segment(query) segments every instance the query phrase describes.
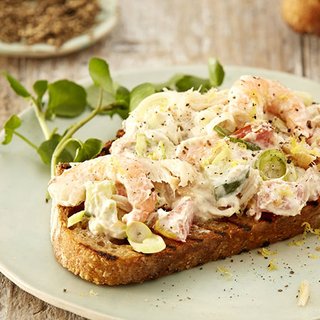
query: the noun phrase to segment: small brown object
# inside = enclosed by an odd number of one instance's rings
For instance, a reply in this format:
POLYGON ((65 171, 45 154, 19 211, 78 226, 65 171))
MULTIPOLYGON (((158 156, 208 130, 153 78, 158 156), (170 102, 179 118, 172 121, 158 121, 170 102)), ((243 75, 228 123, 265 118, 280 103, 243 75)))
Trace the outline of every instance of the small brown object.
POLYGON ((283 18, 287 23, 293 29, 298 32, 303 33, 311 33, 315 34, 320 35, 320 0, 282 0, 282 14, 283 18))

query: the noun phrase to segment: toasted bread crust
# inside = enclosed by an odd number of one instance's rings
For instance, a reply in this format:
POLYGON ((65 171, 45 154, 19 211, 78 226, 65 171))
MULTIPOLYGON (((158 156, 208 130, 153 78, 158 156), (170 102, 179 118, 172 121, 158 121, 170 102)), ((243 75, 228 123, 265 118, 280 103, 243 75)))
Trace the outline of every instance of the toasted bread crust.
POLYGON ((165 238, 167 248, 159 253, 151 254, 136 253, 128 244, 117 244, 95 240, 85 236, 86 231, 79 227, 68 229, 66 225, 68 216, 75 212, 77 208, 53 206, 51 233, 54 253, 57 259, 65 268, 84 279, 99 284, 116 285, 142 282, 187 269, 215 260, 222 259, 239 253, 293 237, 303 232, 304 228, 302 224, 307 221, 313 228, 318 228, 320 224, 320 205, 318 201, 309 204, 302 210, 301 214, 293 217, 287 217, 271 215, 264 216, 258 221, 246 216, 239 217, 235 216, 227 219, 206 221, 202 223, 196 223, 192 226, 190 234, 185 243, 175 241, 165 238))

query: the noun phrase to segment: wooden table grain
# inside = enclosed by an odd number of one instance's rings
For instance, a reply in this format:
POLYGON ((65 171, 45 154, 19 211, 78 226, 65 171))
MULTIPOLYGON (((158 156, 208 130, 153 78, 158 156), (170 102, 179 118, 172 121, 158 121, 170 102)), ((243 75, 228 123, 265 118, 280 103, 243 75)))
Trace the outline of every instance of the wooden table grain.
MULTIPOLYGON (((100 56, 108 60, 113 72, 130 68, 149 68, 179 65, 206 63, 208 58, 214 56, 219 58, 223 64, 243 65, 283 71, 310 78, 320 82, 320 38, 310 35, 295 34, 283 21, 280 14, 280 0, 160 0, 120 0, 119 21, 112 33, 101 42, 83 51, 59 58, 36 59, 0 57, 0 70, 7 70, 14 75, 29 88, 35 80, 45 78, 51 81, 63 78, 77 80, 87 76, 87 63, 91 56, 100 56)), ((79 320, 84 318, 45 303, 22 290, 0 273, 0 319, 12 320, 19 319, 66 319, 79 320)), ((13 94, 3 78, 0 78, 0 127, 11 114, 22 111, 26 106, 22 100, 13 94)))

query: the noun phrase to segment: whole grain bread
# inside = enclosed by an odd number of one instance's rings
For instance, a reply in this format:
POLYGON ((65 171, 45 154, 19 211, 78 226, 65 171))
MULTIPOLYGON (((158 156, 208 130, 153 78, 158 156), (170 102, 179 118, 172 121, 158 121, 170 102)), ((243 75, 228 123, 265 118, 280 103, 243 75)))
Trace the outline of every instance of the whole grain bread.
MULTIPOLYGON (((87 221, 80 223, 67 229, 67 219, 74 213, 82 209, 82 207, 62 207, 53 203, 51 221, 51 237, 54 254, 61 265, 82 278, 97 284, 117 285, 142 282, 153 279, 179 271, 185 270, 210 261, 221 259, 296 236, 304 231, 303 223, 308 222, 312 228, 320 228, 320 205, 319 201, 309 202, 299 215, 290 217, 278 216, 268 213, 263 213, 260 220, 256 220, 252 217, 235 215, 231 217, 218 220, 196 221, 192 226, 186 242, 180 242, 165 238, 166 249, 158 253, 146 254, 135 252, 125 240, 109 242, 104 236, 95 236, 88 230, 87 221)), ((112 143, 108 142, 102 153, 107 154, 112 143)), ((69 166, 60 165, 59 169, 60 173, 69 166)))
POLYGON ((158 253, 150 254, 136 253, 127 242, 107 242, 103 236, 93 236, 84 224, 71 228, 67 228, 67 217, 81 208, 55 206, 53 210, 52 229, 52 241, 54 253, 58 261, 66 268, 83 279, 99 284, 116 285, 142 282, 194 267, 207 262, 220 259, 293 237, 303 232, 304 228, 302 224, 307 221, 312 228, 318 228, 320 224, 320 205, 316 201, 307 205, 302 211, 300 215, 288 217, 269 215, 257 221, 249 217, 233 217, 219 221, 214 220, 193 224, 191 231, 185 243, 179 242, 165 238, 166 249, 158 253))

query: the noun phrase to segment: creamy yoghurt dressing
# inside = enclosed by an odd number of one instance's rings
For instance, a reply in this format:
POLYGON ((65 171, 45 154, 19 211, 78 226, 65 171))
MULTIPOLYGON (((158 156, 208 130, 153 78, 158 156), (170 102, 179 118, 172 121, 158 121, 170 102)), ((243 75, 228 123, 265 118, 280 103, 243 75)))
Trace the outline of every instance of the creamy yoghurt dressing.
MULTIPOLYGON (((320 193, 320 173, 315 163, 311 163, 308 168, 300 168, 293 160, 286 169, 287 175, 266 180, 262 178, 257 165, 257 160, 264 150, 279 149, 286 145, 290 145, 290 139, 298 139, 285 123, 270 112, 263 111, 262 106, 267 100, 260 99, 255 113, 235 105, 231 96, 235 95, 239 89, 233 88, 229 91, 212 89, 204 94, 191 90, 183 92, 166 91, 149 96, 134 110, 123 124, 124 136, 113 142, 110 155, 101 157, 78 164, 53 179, 49 185, 49 192, 57 203, 64 206, 76 206, 85 200, 85 210, 91 214, 89 228, 94 233, 104 233, 112 237, 123 237, 123 226, 133 221, 141 221, 156 229, 161 234, 184 242, 193 219, 206 219, 232 216, 234 214, 243 214, 254 215, 258 220, 263 212, 271 212, 276 215, 291 216, 299 214, 308 201, 318 200, 320 193), (215 129, 217 125, 234 133, 238 141, 219 135, 215 129), (114 191, 102 192, 107 187, 95 186, 96 181, 114 184, 114 191), (243 141, 254 143, 260 150, 251 150, 243 141), (249 125, 247 132, 236 132, 249 125), (96 196, 91 195, 96 189, 96 196), (94 198, 93 203, 89 198, 94 198)), ((310 115, 300 115, 298 119, 300 126, 304 119, 311 115, 316 119, 320 119, 320 108, 310 105, 310 115)), ((312 147, 308 145, 306 152, 311 156, 320 151, 319 145, 315 143, 312 147)), ((258 100, 255 95, 252 102, 247 96, 244 100, 245 104, 253 104, 258 100)), ((290 151, 283 157, 291 158, 290 151)))

